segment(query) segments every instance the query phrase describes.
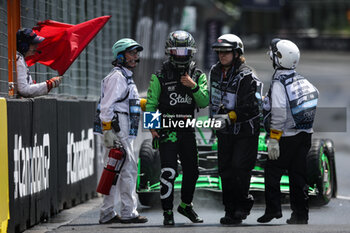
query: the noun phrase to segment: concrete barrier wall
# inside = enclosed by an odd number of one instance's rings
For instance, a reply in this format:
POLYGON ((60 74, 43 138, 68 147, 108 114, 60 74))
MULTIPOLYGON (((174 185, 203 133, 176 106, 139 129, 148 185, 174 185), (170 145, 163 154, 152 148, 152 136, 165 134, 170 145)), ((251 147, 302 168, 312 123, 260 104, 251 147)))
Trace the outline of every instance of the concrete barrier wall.
POLYGON ((8 136, 9 186, 9 198, 10 216, 8 232, 20 232, 54 215, 64 208, 69 208, 86 200, 97 194, 95 193, 97 178, 96 165, 95 142, 92 129, 96 103, 92 101, 77 101, 40 98, 36 99, 7 99, 8 136))
POLYGON ((9 196, 8 175, 8 158, 7 153, 8 155, 7 134, 7 110, 6 99, 0 97, 0 157, 1 161, 0 166, 0 232, 7 232, 7 228, 9 216, 9 196))

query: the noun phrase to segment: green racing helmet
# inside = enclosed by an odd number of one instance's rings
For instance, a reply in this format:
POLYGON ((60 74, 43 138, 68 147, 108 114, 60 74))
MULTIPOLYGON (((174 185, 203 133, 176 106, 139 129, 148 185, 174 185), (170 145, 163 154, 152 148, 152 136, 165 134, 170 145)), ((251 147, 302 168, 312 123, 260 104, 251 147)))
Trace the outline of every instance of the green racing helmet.
POLYGON ((180 69, 187 68, 192 60, 193 56, 197 52, 196 45, 195 41, 191 34, 185 31, 179 30, 170 33, 166 41, 165 50, 165 54, 169 56, 169 60, 175 67, 180 69))

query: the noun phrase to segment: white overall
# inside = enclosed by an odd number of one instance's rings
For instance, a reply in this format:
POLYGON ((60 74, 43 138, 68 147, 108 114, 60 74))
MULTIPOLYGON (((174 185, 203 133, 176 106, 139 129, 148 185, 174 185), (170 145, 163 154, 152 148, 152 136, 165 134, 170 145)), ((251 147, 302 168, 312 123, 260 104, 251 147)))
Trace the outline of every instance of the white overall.
MULTIPOLYGON (((114 68, 111 72, 102 82, 101 89, 102 89, 101 106, 101 112, 100 117, 102 121, 111 121, 114 115, 114 111, 123 112, 118 114, 119 120, 120 132, 117 134, 118 138, 124 147, 126 152, 126 157, 124 165, 121 171, 116 185, 113 185, 110 191, 110 195, 105 195, 103 199, 103 203, 100 210, 100 222, 104 223, 115 217, 117 214, 117 209, 120 209, 120 215, 122 219, 129 219, 137 217, 140 213, 136 210, 137 206, 136 185, 138 168, 137 163, 138 159, 138 155, 134 153, 133 144, 135 136, 130 136, 130 122, 129 115, 123 114, 123 113, 129 113, 129 99, 139 99, 139 95, 135 84, 130 78, 127 82, 121 71, 116 68, 114 68), (129 91, 128 98, 122 102, 116 103, 116 101, 121 99, 126 96, 127 91, 129 91)), ((131 76, 132 72, 126 68, 122 67, 127 75, 131 76)), ((106 153, 110 152, 107 148, 106 153)), ((107 153, 104 157, 107 158, 107 153)))

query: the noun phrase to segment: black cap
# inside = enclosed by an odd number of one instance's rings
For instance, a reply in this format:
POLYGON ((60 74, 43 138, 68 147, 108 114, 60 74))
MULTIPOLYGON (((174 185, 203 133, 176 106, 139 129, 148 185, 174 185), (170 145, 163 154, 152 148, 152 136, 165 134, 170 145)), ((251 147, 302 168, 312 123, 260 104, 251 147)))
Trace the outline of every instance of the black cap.
POLYGON ((18 29, 17 36, 17 40, 21 40, 21 42, 31 44, 37 44, 42 42, 45 38, 38 35, 31 29, 29 28, 24 28, 19 30, 18 29))

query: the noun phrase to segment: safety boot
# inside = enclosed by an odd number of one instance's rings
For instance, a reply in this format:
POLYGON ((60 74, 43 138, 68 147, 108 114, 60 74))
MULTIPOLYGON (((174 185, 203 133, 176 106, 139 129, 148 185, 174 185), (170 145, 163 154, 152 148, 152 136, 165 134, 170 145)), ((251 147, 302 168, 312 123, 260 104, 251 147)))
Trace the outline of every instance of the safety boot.
POLYGON ((228 213, 230 212, 225 212, 225 216, 220 219, 220 224, 227 225, 233 225, 240 224, 242 223, 242 219, 238 217, 235 217, 234 214, 228 213))

